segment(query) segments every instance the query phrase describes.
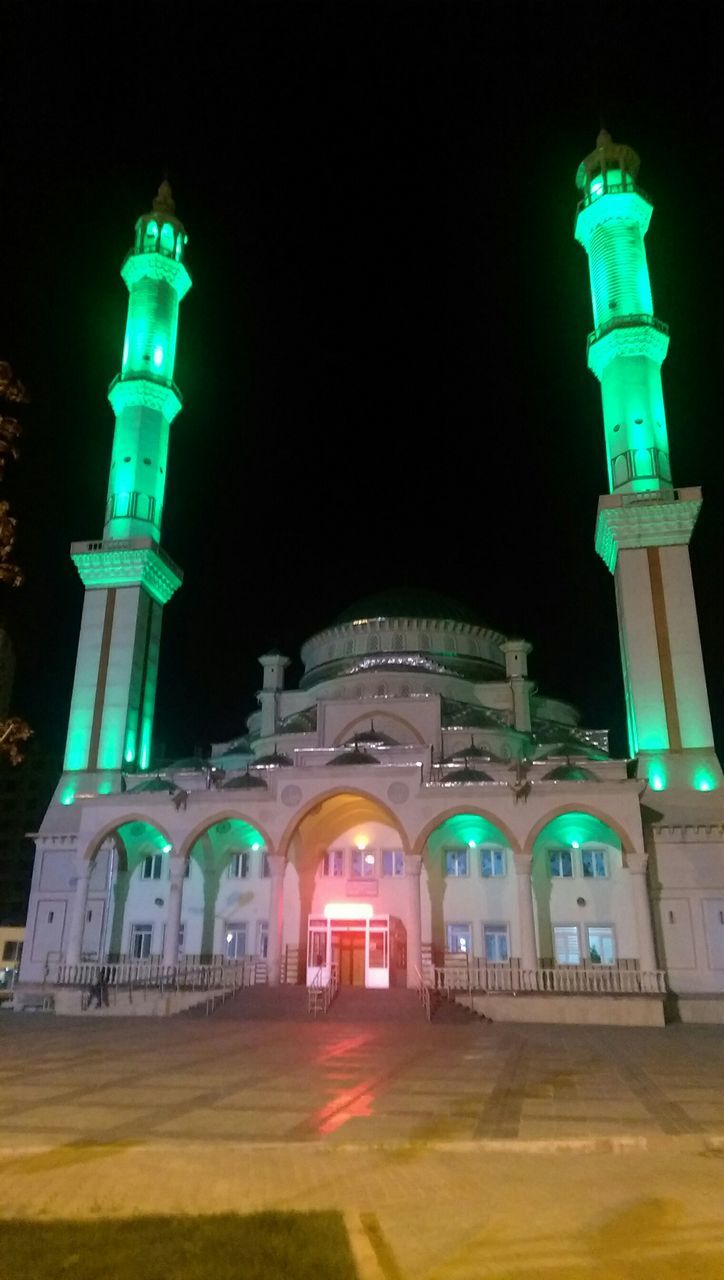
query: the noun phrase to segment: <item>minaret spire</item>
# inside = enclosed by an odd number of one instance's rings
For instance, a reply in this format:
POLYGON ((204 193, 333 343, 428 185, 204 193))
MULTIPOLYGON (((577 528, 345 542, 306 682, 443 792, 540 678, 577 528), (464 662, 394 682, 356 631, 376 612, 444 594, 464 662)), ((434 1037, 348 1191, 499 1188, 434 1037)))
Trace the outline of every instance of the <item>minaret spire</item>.
POLYGON ((637 184, 640 159, 631 147, 615 143, 606 129, 600 129, 594 150, 580 164, 576 179, 581 195, 574 233, 589 255, 594 328, 588 339, 588 365, 601 384, 610 495, 600 498, 595 547, 615 577, 630 749, 655 791, 676 787, 710 790, 722 783, 721 769, 715 755, 688 548, 701 503, 700 488, 673 489, 661 375, 669 340, 668 329, 654 314, 644 239, 653 212, 650 199, 637 184))
MULTIPOLYGON (((150 211, 137 219, 134 243, 120 270, 130 296, 120 372, 109 387, 109 399, 116 415, 102 541, 72 544, 71 553, 86 589, 65 759, 66 778, 77 771, 94 774, 119 770, 125 764, 146 768, 150 761, 162 607, 181 583, 182 574, 160 547, 170 428, 183 403, 174 376, 179 304, 192 284, 184 260, 187 235, 176 213, 170 183, 164 177, 150 211)), ((75 785, 64 781, 63 799, 72 801, 75 785)))

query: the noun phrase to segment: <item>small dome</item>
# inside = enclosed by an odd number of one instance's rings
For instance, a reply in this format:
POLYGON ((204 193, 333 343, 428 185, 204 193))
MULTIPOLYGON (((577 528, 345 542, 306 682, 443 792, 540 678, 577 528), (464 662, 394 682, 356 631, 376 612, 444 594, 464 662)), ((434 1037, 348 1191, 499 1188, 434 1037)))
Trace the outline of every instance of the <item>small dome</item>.
POLYGON ((343 752, 326 763, 329 765, 336 766, 363 765, 371 765, 380 763, 378 759, 372 753, 365 749, 358 747, 356 740, 352 748, 343 752))
POLYGON ((401 745, 394 738, 382 732, 375 730, 374 721, 371 721, 370 729, 357 734, 343 745, 347 747, 353 747, 360 743, 366 746, 388 747, 401 745))
POLYGON ((591 771, 581 766, 570 764, 560 765, 543 775, 543 781, 570 781, 583 782, 598 781, 596 775, 591 771))
POLYGON ((466 765, 462 769, 449 771, 448 773, 444 774, 441 780, 444 785, 454 785, 466 783, 477 783, 494 781, 490 775, 479 769, 471 768, 466 765))
POLYGON ((293 760, 287 755, 278 751, 275 743, 274 751, 258 757, 250 762, 251 767, 293 767, 293 760))
POLYGON ((248 768, 244 773, 232 777, 223 782, 221 789, 254 789, 256 788, 267 789, 267 783, 263 778, 251 774, 248 768))
POLYGON ((170 794, 180 789, 172 780, 157 775, 154 777, 146 779, 139 784, 130 789, 130 793, 166 792, 170 794))

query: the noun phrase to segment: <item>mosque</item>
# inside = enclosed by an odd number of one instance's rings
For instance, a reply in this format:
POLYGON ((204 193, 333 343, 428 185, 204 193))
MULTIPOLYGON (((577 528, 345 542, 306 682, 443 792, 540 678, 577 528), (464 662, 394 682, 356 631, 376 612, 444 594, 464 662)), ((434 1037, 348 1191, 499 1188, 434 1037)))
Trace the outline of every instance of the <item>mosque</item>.
POLYGON ((365 988, 420 987, 456 972, 494 1018, 661 1024, 666 1010, 690 1021, 721 1021, 724 1013, 724 814, 721 767, 715 755, 688 549, 702 500, 700 489, 672 487, 661 373, 669 341, 667 326, 655 317, 644 244, 653 206, 638 182, 639 157, 603 131, 579 168, 576 238, 588 255, 593 307, 587 363, 601 385, 610 492, 599 499, 595 546, 614 578, 628 726, 629 758, 611 757, 606 731, 585 726, 572 706, 540 691, 528 676, 529 642, 500 634, 445 597, 395 591, 356 603, 303 645, 300 687, 285 687, 286 656, 265 652, 259 705, 236 739, 213 745, 209 756, 153 768, 152 737, 162 611, 183 576, 160 543, 170 428, 183 403, 174 376, 179 307, 192 282, 185 262, 187 237, 166 181, 137 228, 122 270, 130 299, 121 368, 108 394, 116 418, 102 538, 70 547, 85 593, 63 772, 38 834, 18 1004, 24 991, 74 989, 91 963, 106 963, 109 973, 184 973, 191 966, 242 965, 257 981, 314 985, 331 979, 365 988))

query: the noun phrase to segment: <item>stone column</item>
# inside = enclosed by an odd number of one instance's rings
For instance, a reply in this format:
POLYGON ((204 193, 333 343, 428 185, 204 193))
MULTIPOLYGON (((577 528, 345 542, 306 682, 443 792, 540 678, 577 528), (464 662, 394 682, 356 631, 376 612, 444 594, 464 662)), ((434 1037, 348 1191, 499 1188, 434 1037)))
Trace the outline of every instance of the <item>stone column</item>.
POLYGON ((648 858, 647 853, 631 853, 626 856, 626 865, 629 872, 636 925, 639 952, 638 957, 641 969, 647 971, 653 971, 657 969, 650 901, 647 888, 646 873, 648 858))
POLYGON ((82 942, 85 924, 90 877, 92 872, 92 862, 84 857, 78 864, 68 941, 65 951, 66 964, 75 965, 80 964, 81 958, 82 942))
POLYGON ((525 970, 538 968, 538 959, 536 947, 535 927, 531 878, 532 856, 527 854, 513 854, 517 881, 518 912, 520 939, 520 956, 521 968, 525 970))
POLYGON ((184 858, 177 855, 169 857, 170 877, 168 891, 168 903, 162 962, 163 967, 172 967, 178 964, 178 942, 181 919, 183 888, 186 862, 184 858))
POLYGON ((280 981, 282 948, 282 904, 283 880, 286 862, 285 857, 279 854, 268 854, 267 859, 271 881, 268 926, 267 961, 268 985, 278 985, 280 981))
POLYGON ((420 878, 423 858, 419 855, 405 855, 405 871, 408 889, 407 938, 407 987, 414 987, 418 984, 415 969, 422 971, 420 878))

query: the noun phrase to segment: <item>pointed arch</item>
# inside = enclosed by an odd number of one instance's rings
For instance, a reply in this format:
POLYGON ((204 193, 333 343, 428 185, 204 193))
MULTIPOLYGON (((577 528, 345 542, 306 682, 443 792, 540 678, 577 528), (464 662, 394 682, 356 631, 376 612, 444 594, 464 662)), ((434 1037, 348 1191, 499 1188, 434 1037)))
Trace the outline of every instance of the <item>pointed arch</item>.
MULTIPOLYGON (((637 844, 631 833, 619 820, 609 813, 589 804, 571 803, 557 806, 546 813, 529 831, 524 842, 524 852, 532 856, 536 842, 547 827, 557 820, 568 815, 572 816, 579 815, 583 818, 589 817, 609 828, 619 840, 624 859, 631 853, 636 852, 637 844)), ((638 844, 643 848, 641 840, 638 844)))

